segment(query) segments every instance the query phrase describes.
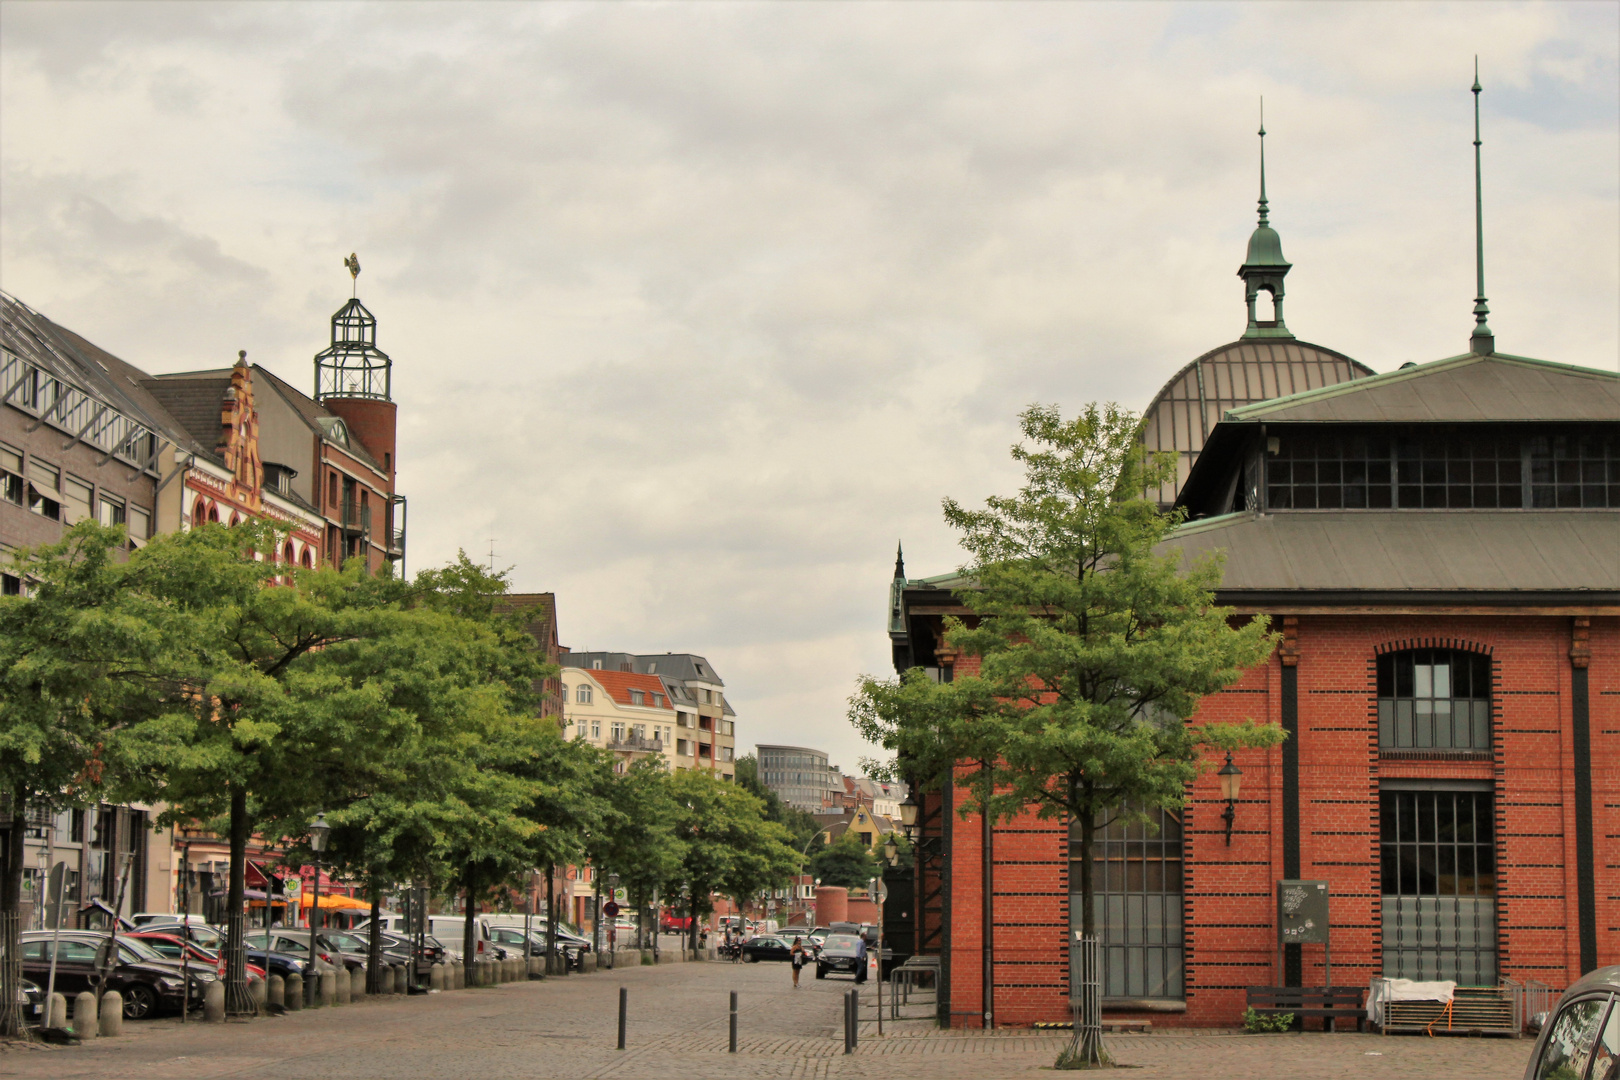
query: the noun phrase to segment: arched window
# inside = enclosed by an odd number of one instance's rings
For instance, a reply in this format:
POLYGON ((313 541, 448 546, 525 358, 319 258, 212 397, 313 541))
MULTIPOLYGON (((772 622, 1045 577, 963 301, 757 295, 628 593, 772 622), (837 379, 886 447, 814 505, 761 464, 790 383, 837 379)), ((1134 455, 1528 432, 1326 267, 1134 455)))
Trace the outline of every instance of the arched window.
POLYGON ((1446 649, 1416 649, 1382 654, 1377 661, 1377 687, 1380 747, 1386 749, 1481 750, 1490 748, 1490 659, 1485 655, 1446 649))
POLYGON ((217 505, 210 503, 208 507, 208 516, 207 520, 212 523, 219 523, 220 519, 219 513, 217 505))
POLYGON ((313 561, 312 548, 306 545, 303 550, 301 558, 301 565, 306 568, 312 569, 314 564, 313 561))
POLYGON ((575 702, 583 704, 590 704, 592 700, 592 692, 591 687, 587 684, 580 684, 577 689, 575 702))
POLYGON ((198 496, 194 501, 192 517, 192 522, 195 527, 199 527, 208 521, 207 512, 208 509, 206 501, 198 496))

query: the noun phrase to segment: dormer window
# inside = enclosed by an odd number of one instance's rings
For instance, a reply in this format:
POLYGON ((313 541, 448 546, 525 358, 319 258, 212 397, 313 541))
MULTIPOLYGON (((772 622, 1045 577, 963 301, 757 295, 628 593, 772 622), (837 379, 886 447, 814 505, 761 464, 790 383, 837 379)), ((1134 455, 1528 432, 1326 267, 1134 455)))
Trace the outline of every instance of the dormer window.
POLYGON ((630 692, 631 704, 639 706, 645 705, 645 695, 643 691, 638 689, 632 689, 630 692))

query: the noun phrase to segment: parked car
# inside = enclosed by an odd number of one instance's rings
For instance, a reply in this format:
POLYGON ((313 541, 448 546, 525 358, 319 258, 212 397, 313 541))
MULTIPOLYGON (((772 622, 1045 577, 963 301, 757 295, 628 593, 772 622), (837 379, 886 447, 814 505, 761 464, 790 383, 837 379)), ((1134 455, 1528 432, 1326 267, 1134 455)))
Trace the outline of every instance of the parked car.
POLYGON ((688 933, 692 925, 692 916, 677 916, 665 913, 660 920, 660 928, 662 933, 688 933))
POLYGON ((23 979, 19 983, 23 1000, 23 1015, 25 1024, 42 1024, 45 1018, 44 1013, 44 990, 38 985, 27 979, 23 979))
POLYGON ((22 965, 25 978, 41 984, 50 978, 52 952, 55 948, 55 990, 71 998, 79 992, 117 990, 123 997, 125 1018, 139 1019, 200 1004, 208 984, 218 980, 213 968, 204 967, 191 970, 189 984, 179 965, 151 949, 145 942, 123 935, 118 936, 116 961, 103 967, 106 982, 97 986, 98 961, 111 946, 112 935, 99 931, 59 931, 34 931, 21 934, 22 965))
MULTIPOLYGON (((289 929, 266 930, 256 930, 245 935, 249 951, 274 952, 295 957, 309 963, 309 935, 307 930, 289 929)), ((350 971, 364 967, 364 956, 346 953, 326 936, 327 932, 317 931, 317 955, 319 960, 333 966, 341 965, 350 971)))
POLYGON ((1556 1010, 1542 1027, 1524 1074, 1524 1080, 1620 1080, 1620 965, 1597 968, 1571 985, 1560 998, 1556 1010))
POLYGON ((741 945, 741 959, 746 963, 755 963, 763 961, 791 961, 791 943, 777 935, 760 935, 746 941, 741 945))
MULTIPOLYGON (((363 959, 370 956, 369 930, 358 932, 327 930, 321 932, 321 941, 339 949, 347 955, 355 955, 363 959)), ((380 932, 380 943, 383 962, 390 965, 410 963, 412 948, 399 944, 403 939, 380 932)))
MULTIPOLYGON (((189 956, 190 966, 204 965, 213 967, 220 978, 224 978, 226 974, 226 960, 223 953, 205 949, 172 933, 166 933, 159 929, 153 930, 141 929, 124 936, 141 940, 163 957, 184 964, 185 958, 189 956)), ((249 979, 264 978, 266 973, 263 968, 250 961, 246 966, 249 979)))
POLYGON ((866 953, 865 941, 857 934, 834 933, 827 937, 816 959, 816 978, 823 979, 830 973, 847 973, 853 975, 857 983, 865 983, 867 976, 866 953))
POLYGON ((184 936, 190 941, 206 949, 217 951, 224 947, 225 929, 208 924, 200 915, 150 915, 142 921, 144 913, 135 917, 136 927, 141 930, 148 930, 164 928, 164 932, 184 936))

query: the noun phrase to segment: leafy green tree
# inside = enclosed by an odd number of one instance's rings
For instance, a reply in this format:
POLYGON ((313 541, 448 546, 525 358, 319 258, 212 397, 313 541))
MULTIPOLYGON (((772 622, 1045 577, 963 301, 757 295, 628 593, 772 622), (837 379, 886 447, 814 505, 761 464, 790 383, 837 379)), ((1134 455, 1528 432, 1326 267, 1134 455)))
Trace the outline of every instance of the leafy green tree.
MULTIPOLYGON (((11 820, 0 888, 1 955, 17 957, 25 826, 30 812, 49 814, 67 806, 92 803, 112 778, 102 751, 111 734, 150 715, 157 700, 174 690, 183 679, 186 633, 171 611, 129 584, 129 566, 113 554, 122 547, 125 531, 84 521, 72 527, 58 543, 11 552, 7 570, 29 582, 29 595, 0 597, 0 784, 11 820)), ((22 1034, 18 967, 8 963, 0 983, 0 1036, 22 1034)))
POLYGON ((618 874, 620 883, 635 900, 639 919, 643 917, 651 897, 677 879, 682 868, 685 844, 676 837, 677 807, 674 796, 673 777, 662 760, 649 758, 635 762, 621 774, 606 770, 601 799, 607 808, 589 852, 599 875, 606 870, 618 874))
POLYGON ((671 781, 671 795, 675 805, 674 834, 683 845, 679 880, 684 889, 692 919, 690 947, 697 949, 699 921, 712 910, 712 894, 719 892, 741 901, 752 897, 762 888, 784 885, 797 866, 798 853, 786 844, 787 834, 783 825, 765 819, 762 801, 732 782, 722 781, 706 770, 679 771, 671 781))
POLYGON ((413 718, 368 677, 367 651, 354 646, 399 630, 399 582, 365 575, 361 568, 300 570, 282 585, 287 568, 253 554, 280 548, 275 528, 258 522, 228 528, 214 525, 159 537, 130 557, 128 586, 160 601, 187 621, 187 684, 164 700, 162 713, 120 732, 108 749, 119 765, 122 797, 168 804, 158 820, 222 822, 229 836, 227 1000, 230 1011, 250 1012, 242 950, 245 855, 249 836, 257 830, 270 839, 302 835, 314 811, 338 793, 363 791, 387 778, 394 743, 409 736, 413 718))
POLYGON ((822 884, 847 888, 865 887, 874 877, 879 876, 878 863, 870 848, 853 833, 846 831, 837 840, 818 851, 810 862, 810 871, 822 884))
MULTIPOLYGON (((865 683, 851 714, 858 724, 930 771, 969 758, 975 766, 956 781, 974 790, 970 801, 1000 817, 1020 806, 1074 822, 1081 901, 1077 928, 1090 937, 1096 933, 1091 861, 1096 830, 1118 816, 1144 821, 1151 807, 1180 808, 1188 785, 1207 767, 1208 749, 1275 745, 1283 736, 1276 726, 1251 722, 1201 725, 1188 722, 1200 699, 1229 685, 1267 657, 1276 642, 1264 619, 1241 619, 1213 602, 1222 569, 1218 558, 1184 566, 1179 553, 1161 547, 1181 520, 1142 497, 1171 476, 1173 460, 1142 449, 1137 417, 1114 406, 1092 406, 1070 421, 1052 407, 1033 406, 1019 417, 1024 439, 1012 455, 1025 469, 1025 485, 1015 497, 991 497, 984 510, 970 510, 947 498, 943 508, 970 556, 958 594, 972 616, 947 622, 947 642, 963 653, 980 657, 979 673, 938 687, 913 674, 894 684, 865 683)), ((1108 1061, 1104 1047, 1077 1029, 1075 1042, 1058 1061, 1061 1067, 1087 1067, 1108 1061)))

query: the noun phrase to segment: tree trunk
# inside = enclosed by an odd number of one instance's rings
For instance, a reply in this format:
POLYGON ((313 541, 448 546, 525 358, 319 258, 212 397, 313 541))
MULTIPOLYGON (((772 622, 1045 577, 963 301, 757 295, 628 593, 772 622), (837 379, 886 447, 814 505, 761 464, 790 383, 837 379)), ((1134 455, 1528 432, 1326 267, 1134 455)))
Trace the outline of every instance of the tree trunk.
MULTIPOLYGON (((0 950, 4 951, 0 964, 0 1036, 11 1037, 25 1036, 27 1030, 22 1015, 20 940, 20 911, 24 853, 26 801, 20 792, 13 791, 11 797, 11 824, 6 834, 4 858, 4 873, 0 877, 0 950)), ((40 904, 45 901, 42 881, 40 904)))
POLYGON ((547 868, 547 907, 546 958, 542 968, 549 973, 553 970, 553 957, 556 951, 557 931, 557 923, 555 889, 555 862, 549 862, 547 868))
MULTIPOLYGON (((1095 787, 1088 782, 1071 778, 1069 785, 1071 805, 1083 808, 1075 817, 1078 830, 1079 867, 1081 902, 1081 934, 1088 939, 1096 936, 1093 868, 1093 850, 1096 828, 1095 814, 1092 809, 1095 787)), ((1111 1059, 1104 1047, 1100 1031, 1082 1027, 1081 1017, 1097 1015, 1090 997, 1100 993, 1100 987, 1088 982, 1081 982, 1082 997, 1072 1010, 1075 1022, 1070 1046, 1059 1059, 1059 1065, 1071 1068, 1091 1068, 1110 1063, 1111 1059)))
POLYGON ((227 903, 226 1010, 228 1015, 254 1015, 258 1010, 247 988, 245 952, 245 879, 246 847, 250 831, 245 790, 234 783, 231 787, 230 822, 230 859, 227 903))
POLYGON ((689 884, 689 911, 690 923, 689 927, 690 939, 690 946, 695 959, 699 945, 699 920, 698 883, 692 880, 689 884))
MULTIPOLYGON (((367 976, 366 981, 367 993, 374 995, 385 992, 383 973, 381 969, 381 939, 380 935, 381 885, 374 874, 369 880, 370 908, 370 918, 368 934, 367 976)), ((410 981, 414 982, 416 973, 413 969, 410 976, 410 981)), ((414 970, 414 957, 411 965, 414 970)))
POLYGON ((473 864, 470 860, 465 866, 463 872, 463 883, 465 888, 466 900, 463 935, 463 964, 468 977, 468 985, 477 985, 471 981, 475 971, 473 966, 477 958, 475 932, 475 888, 476 876, 473 864))

